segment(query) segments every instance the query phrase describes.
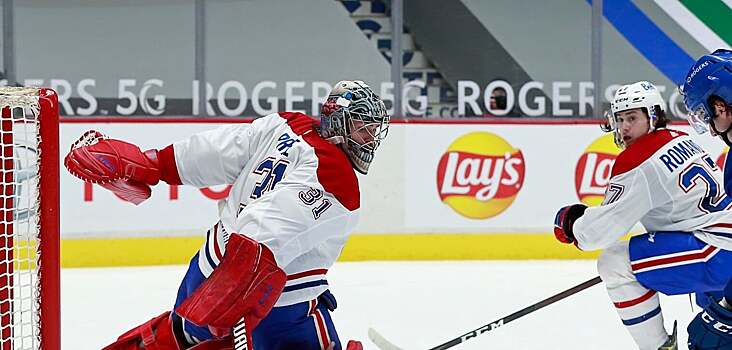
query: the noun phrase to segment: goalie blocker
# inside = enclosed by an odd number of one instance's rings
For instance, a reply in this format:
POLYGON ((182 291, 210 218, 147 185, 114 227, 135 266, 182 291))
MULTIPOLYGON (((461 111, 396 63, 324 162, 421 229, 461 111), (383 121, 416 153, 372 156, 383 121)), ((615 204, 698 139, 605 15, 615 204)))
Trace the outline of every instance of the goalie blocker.
MULTIPOLYGON (((200 326, 207 326, 221 336, 217 339, 205 341, 189 349, 208 350, 234 349, 234 338, 230 331, 240 320, 244 320, 246 343, 251 344, 251 333, 261 320, 267 316, 282 292, 286 279, 286 274, 277 266, 272 252, 262 244, 238 234, 233 234, 229 240, 222 262, 216 270, 175 310, 176 314, 200 326)), ((170 312, 167 312, 124 334, 114 343, 104 348, 104 350, 183 350, 176 338, 170 312)), ((237 344, 244 340, 237 331, 237 344)))

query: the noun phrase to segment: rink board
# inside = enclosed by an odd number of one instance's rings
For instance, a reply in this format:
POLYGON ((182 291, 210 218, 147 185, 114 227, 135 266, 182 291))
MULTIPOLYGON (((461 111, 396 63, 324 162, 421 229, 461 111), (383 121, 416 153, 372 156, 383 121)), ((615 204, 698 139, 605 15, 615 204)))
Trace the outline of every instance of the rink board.
MULTIPOLYGON (((558 244, 551 233, 554 214, 559 207, 581 201, 593 206, 602 199, 614 157, 619 151, 596 124, 580 120, 504 120, 447 122, 415 121, 393 123, 387 140, 379 150, 368 176, 360 177, 362 204, 360 224, 341 255, 341 261, 386 260, 546 259, 595 258, 597 254, 558 244)), ((159 185, 154 188, 152 198, 137 207, 122 201, 101 188, 86 184, 61 171, 63 266, 112 266, 186 263, 202 243, 205 232, 216 220, 216 201, 225 197, 227 188, 223 185, 204 189, 159 185)), ((199 131, 208 130, 229 122, 225 120, 192 121, 188 119, 126 119, 121 122, 104 119, 81 121, 66 119, 61 126, 61 149, 63 154, 83 130, 96 129, 116 138, 132 141, 144 149, 161 147, 199 131)), ((726 151, 716 139, 693 135, 698 143, 708 150, 714 160, 726 151)), ((680 125, 676 129, 690 131, 686 125, 680 125)), ((643 232, 637 226, 632 232, 643 232)))

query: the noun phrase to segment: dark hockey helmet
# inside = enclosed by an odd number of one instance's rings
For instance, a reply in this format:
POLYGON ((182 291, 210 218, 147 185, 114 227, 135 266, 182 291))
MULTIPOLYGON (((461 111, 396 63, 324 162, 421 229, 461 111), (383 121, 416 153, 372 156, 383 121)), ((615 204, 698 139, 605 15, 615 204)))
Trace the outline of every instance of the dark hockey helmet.
POLYGON ((376 150, 387 135, 390 120, 383 102, 365 82, 356 80, 357 81, 340 81, 334 86, 322 107, 320 115, 321 121, 320 130, 321 136, 333 143, 341 145, 356 170, 363 174, 367 174, 369 166, 373 159, 376 150))
MULTIPOLYGON (((727 105, 732 105, 732 50, 724 49, 719 49, 710 54, 700 57, 690 69, 683 84, 678 88, 684 98, 685 106, 689 112, 687 116, 689 123, 697 133, 702 134, 708 131, 710 126, 715 127, 711 121, 714 116, 714 109, 710 102, 710 96, 716 96, 722 99, 727 105)), ((715 131, 721 137, 727 131, 715 131)))

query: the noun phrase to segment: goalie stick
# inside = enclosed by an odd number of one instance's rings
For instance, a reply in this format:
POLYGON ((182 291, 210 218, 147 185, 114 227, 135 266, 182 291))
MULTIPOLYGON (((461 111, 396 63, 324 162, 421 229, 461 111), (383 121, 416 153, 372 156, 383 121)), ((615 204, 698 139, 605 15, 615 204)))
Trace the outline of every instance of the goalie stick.
MULTIPOLYGON (((502 326, 510 322, 570 296, 595 285, 601 282, 601 278, 598 276, 545 299, 511 314, 446 342, 428 350, 441 350, 451 348, 477 336, 502 326)), ((404 350, 386 339, 373 328, 369 328, 368 335, 372 342, 381 350, 404 350)))
POLYGON ((246 326, 244 317, 242 317, 238 323, 234 327, 232 332, 234 345, 234 350, 249 350, 249 348, 246 326))

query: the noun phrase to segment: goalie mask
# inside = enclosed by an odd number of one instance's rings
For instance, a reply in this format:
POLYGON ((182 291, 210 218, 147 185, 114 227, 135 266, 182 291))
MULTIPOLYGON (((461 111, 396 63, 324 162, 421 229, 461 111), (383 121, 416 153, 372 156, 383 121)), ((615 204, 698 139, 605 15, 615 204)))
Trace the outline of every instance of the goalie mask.
POLYGON ((363 174, 367 173, 375 152, 383 139, 388 135, 389 120, 384 103, 363 81, 341 81, 335 85, 321 109, 321 119, 320 132, 322 137, 335 144, 340 144, 356 170, 363 174))
POLYGON ((607 122, 602 125, 602 130, 606 132, 613 132, 615 144, 623 150, 626 146, 618 126, 618 113, 629 110, 640 108, 645 112, 648 118, 649 127, 648 132, 656 130, 657 121, 665 116, 665 104, 663 99, 656 87, 652 83, 645 81, 640 81, 635 83, 622 86, 617 90, 611 103, 611 110, 605 114, 607 122))

